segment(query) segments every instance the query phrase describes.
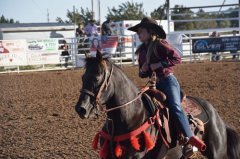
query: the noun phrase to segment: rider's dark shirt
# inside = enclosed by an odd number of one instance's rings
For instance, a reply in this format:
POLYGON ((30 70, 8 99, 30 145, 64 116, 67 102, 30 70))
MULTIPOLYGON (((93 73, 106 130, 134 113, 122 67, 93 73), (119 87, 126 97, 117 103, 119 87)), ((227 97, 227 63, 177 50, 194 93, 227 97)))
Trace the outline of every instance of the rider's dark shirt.
MULTIPOLYGON (((181 59, 179 55, 175 49, 169 45, 167 41, 163 40, 160 41, 162 42, 157 43, 156 49, 159 56, 158 58, 152 53, 150 64, 161 62, 161 65, 162 63, 163 67, 161 67, 156 70, 155 71, 158 77, 160 78, 165 77, 171 73, 173 73, 174 72, 173 67, 174 66, 181 63, 181 59)), ((146 61, 146 56, 148 48, 148 46, 144 44, 142 44, 139 49, 139 58, 138 60, 139 64, 140 69, 142 66, 146 61)))

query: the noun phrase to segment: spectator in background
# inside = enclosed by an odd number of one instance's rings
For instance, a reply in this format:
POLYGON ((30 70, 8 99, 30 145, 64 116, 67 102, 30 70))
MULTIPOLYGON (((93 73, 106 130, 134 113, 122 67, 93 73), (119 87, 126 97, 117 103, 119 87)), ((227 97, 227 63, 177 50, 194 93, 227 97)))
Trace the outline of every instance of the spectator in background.
POLYGON ((112 32, 110 26, 111 20, 108 16, 107 19, 104 23, 103 21, 102 28, 102 36, 111 36, 112 32))
POLYGON ((94 36, 98 36, 97 25, 96 27, 95 20, 91 19, 90 21, 89 19, 89 22, 85 28, 85 34, 89 37, 94 36))
MULTIPOLYGON (((218 52, 213 51, 212 54, 212 61, 218 61, 220 59, 220 55, 218 55, 218 52)), ((215 31, 213 32, 212 33, 209 37, 211 38, 215 38, 220 36, 220 34, 215 31)))
POLYGON ((218 37, 218 33, 215 31, 213 32, 212 33, 209 37, 218 37))
POLYGON ((77 29, 76 30, 76 37, 83 37, 84 35, 84 30, 82 25, 80 24, 79 24, 77 29))
POLYGON ((87 44, 84 44, 88 42, 87 40, 88 40, 85 36, 85 34, 83 26, 80 24, 79 24, 77 29, 76 30, 77 44, 78 42, 77 46, 78 44, 78 53, 85 53, 85 51, 80 49, 85 48, 87 47, 87 44))
MULTIPOLYGON (((232 59, 234 60, 238 58, 239 56, 239 54, 237 54, 237 47, 236 50, 231 50, 230 52, 232 55, 232 59)), ((237 35, 237 31, 235 30, 233 30, 232 34, 233 32, 233 36, 236 36, 237 35)))
POLYGON ((70 56, 68 49, 68 45, 64 39, 63 44, 60 48, 62 49, 60 50, 63 50, 61 54, 61 56, 63 56, 65 60, 65 61, 64 65, 66 69, 68 66, 69 54, 70 56))

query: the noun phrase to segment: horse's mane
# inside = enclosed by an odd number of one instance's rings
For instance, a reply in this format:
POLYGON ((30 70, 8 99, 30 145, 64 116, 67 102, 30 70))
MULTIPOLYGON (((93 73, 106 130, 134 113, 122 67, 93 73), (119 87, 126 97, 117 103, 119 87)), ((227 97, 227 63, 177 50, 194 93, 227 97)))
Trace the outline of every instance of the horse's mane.
MULTIPOLYGON (((96 57, 89 57, 85 59, 86 64, 85 67, 86 68, 87 68, 93 65, 94 64, 100 64, 98 65, 102 68, 100 69, 104 69, 104 67, 99 61, 96 57)), ((103 60, 107 62, 116 67, 122 71, 123 71, 119 66, 113 63, 113 61, 108 58, 103 58, 103 60)))
MULTIPOLYGON (((95 57, 89 57, 85 59, 86 64, 85 66, 86 70, 87 68, 91 68, 91 66, 95 65, 95 66, 97 65, 100 69, 102 71, 104 70, 104 66, 103 63, 100 62, 99 59, 98 59, 95 57)), ((109 67, 114 67, 114 72, 117 71, 118 71, 117 73, 118 75, 121 74, 120 76, 125 76, 129 82, 130 81, 132 83, 132 87, 133 85, 136 86, 133 82, 134 81, 131 81, 124 71, 117 65, 113 63, 113 61, 108 58, 103 58, 102 60, 106 61, 108 65, 112 65, 109 67)))
POLYGON ((86 68, 95 63, 95 64, 100 62, 99 61, 96 57, 87 57, 85 60, 86 64, 85 65, 86 68))

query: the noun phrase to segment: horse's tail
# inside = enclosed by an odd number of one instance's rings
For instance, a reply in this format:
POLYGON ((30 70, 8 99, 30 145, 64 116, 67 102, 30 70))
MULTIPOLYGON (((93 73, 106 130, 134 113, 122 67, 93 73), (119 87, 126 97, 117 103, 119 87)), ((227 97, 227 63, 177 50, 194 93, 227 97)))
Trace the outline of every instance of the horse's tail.
POLYGON ((228 126, 226 126, 227 136, 227 154, 229 159, 240 159, 240 138, 236 131, 231 128, 228 126))

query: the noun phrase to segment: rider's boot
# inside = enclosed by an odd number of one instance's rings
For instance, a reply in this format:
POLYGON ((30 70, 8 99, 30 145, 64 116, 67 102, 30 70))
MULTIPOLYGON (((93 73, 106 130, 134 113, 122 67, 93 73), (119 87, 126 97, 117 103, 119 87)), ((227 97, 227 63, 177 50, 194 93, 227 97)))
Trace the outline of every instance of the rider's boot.
POLYGON ((190 158, 194 153, 193 152, 193 146, 195 146, 197 148, 199 149, 197 150, 204 151, 206 150, 206 146, 204 142, 197 137, 195 136, 191 136, 193 137, 183 139, 185 140, 185 144, 184 144, 182 152, 184 157, 186 158, 190 158))
POLYGON ((187 138, 184 138, 184 142, 182 150, 182 155, 184 155, 180 158, 182 159, 186 159, 191 157, 191 155, 192 157, 194 153, 193 152, 193 146, 190 144, 189 144, 188 140, 189 142, 189 138, 185 137, 187 138))

